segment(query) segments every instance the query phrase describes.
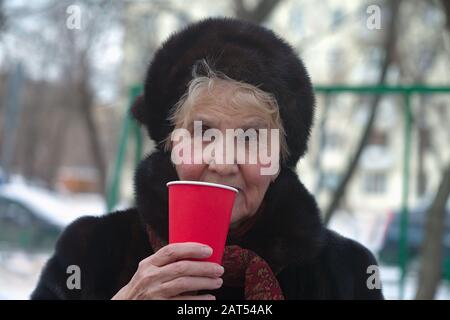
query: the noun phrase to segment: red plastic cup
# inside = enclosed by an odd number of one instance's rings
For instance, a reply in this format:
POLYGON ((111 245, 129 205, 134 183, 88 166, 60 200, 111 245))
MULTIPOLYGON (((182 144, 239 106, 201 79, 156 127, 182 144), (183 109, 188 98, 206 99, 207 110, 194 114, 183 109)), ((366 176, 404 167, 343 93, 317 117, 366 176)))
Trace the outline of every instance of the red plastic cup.
POLYGON ((196 242, 208 245, 213 249, 213 253, 209 258, 200 260, 221 264, 230 222, 233 205, 238 190, 232 187, 224 185, 212 183, 192 181, 172 181, 167 184, 169 191, 169 243, 192 242, 196 242))

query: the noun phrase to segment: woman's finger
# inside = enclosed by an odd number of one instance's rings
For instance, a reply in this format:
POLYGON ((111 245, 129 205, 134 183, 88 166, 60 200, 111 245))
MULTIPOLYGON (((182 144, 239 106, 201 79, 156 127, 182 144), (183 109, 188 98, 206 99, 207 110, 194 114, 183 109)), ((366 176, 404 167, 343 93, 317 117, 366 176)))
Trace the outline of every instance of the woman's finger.
POLYGON ((203 290, 214 290, 220 288, 224 281, 220 278, 215 279, 211 278, 203 277, 180 277, 171 281, 163 283, 159 287, 161 293, 168 298, 175 297, 187 292, 203 290))
POLYGON ((179 277, 187 276, 194 277, 201 277, 218 278, 224 274, 224 268, 218 264, 210 262, 192 261, 183 260, 169 264, 164 266, 159 269, 159 281, 163 283, 173 280, 179 277))
POLYGON ((184 243, 178 243, 170 244, 164 247, 159 250, 154 254, 143 260, 144 263, 150 263, 156 266, 161 267, 168 264, 181 260, 188 259, 204 259, 212 255, 212 248, 206 245, 190 242, 184 243))

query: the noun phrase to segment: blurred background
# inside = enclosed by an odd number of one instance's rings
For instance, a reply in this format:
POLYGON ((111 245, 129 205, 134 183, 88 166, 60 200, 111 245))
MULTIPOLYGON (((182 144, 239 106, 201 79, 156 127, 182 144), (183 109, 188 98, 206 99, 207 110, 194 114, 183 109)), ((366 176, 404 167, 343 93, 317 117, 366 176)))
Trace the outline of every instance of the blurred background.
POLYGON ((28 299, 62 229, 80 215, 103 215, 109 210, 133 206, 133 174, 136 162, 153 148, 153 143, 127 115, 130 102, 140 91, 146 69, 156 49, 169 35, 189 23, 209 16, 230 16, 248 20, 267 26, 288 40, 304 61, 317 92, 317 111, 308 154, 297 166, 299 176, 317 200, 329 227, 366 245, 379 258, 381 279, 386 299, 450 299, 450 0, 356 0, 352 1, 274 0, 162 0, 132 1, 0 0, 0 299, 28 299))

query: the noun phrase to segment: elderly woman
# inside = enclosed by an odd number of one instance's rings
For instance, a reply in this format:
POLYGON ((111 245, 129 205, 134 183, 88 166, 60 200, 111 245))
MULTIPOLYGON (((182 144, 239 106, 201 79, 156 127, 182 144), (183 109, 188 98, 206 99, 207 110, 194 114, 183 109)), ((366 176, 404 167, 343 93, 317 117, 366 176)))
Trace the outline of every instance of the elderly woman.
MULTIPOLYGON (((314 112, 314 95, 308 75, 302 63, 289 45, 266 28, 237 20, 215 18, 198 22, 171 36, 156 53, 147 74, 143 97, 136 101, 132 109, 133 116, 143 124, 157 144, 157 150, 142 161, 135 173, 136 208, 112 213, 99 218, 84 217, 70 225, 59 238, 54 254, 48 262, 32 295, 34 299, 365 299, 383 299, 382 292, 369 270, 375 270, 377 263, 372 254, 361 245, 326 229, 321 222, 320 213, 314 198, 301 183, 295 172, 296 163, 305 154, 314 112), (168 244, 168 195, 166 183, 175 179, 218 183, 239 188, 232 212, 223 265, 197 260, 211 255, 213 249, 200 243, 184 243, 168 244), (268 137, 271 163, 264 162, 260 156, 255 161, 221 161, 214 152, 201 158, 201 162, 189 161, 174 162, 174 151, 180 142, 173 139, 175 131, 181 129, 195 136, 195 123, 201 123, 201 135, 212 128, 226 136, 227 130, 276 130, 277 135, 268 137), (74 266, 79 267, 80 282, 78 286, 69 285, 71 273, 67 270, 74 266), (261 173, 269 166, 276 169, 261 173)), ((244 154, 250 157, 255 151, 249 147, 263 136, 244 135, 244 154)), ((202 139, 200 147, 205 147, 213 141, 202 139)), ((230 154, 229 145, 224 144, 224 154, 230 154)), ((198 152, 198 146, 191 149, 192 153, 198 152)))

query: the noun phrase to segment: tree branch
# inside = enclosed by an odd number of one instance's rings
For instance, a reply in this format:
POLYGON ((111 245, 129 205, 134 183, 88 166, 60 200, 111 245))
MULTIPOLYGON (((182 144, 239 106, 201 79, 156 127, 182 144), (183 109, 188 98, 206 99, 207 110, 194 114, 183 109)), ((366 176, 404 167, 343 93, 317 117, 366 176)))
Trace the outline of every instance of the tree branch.
POLYGON ((427 218, 424 243, 421 252, 421 267, 419 273, 419 287, 415 298, 420 300, 427 299, 433 299, 437 290, 442 274, 443 247, 442 242, 445 230, 446 206, 447 201, 450 195, 450 162, 449 162, 441 180, 437 193, 433 202, 426 214, 427 218))
POLYGON ((267 20, 269 16, 275 8, 282 0, 261 0, 255 8, 251 10, 247 9, 244 4, 242 0, 234 0, 235 8, 235 13, 236 17, 240 19, 249 21, 258 24, 260 24, 267 20))
MULTIPOLYGON (((333 214, 337 208, 342 198, 344 197, 347 186, 356 170, 360 158, 369 138, 376 116, 380 100, 381 100, 381 95, 377 93, 373 98, 370 108, 370 115, 362 134, 355 152, 352 158, 349 162, 330 203, 324 213, 324 223, 328 224, 333 214)), ((397 32, 398 14, 401 0, 395 0, 390 3, 390 18, 388 26, 386 30, 386 35, 384 47, 385 49, 385 56, 381 66, 381 70, 377 84, 380 85, 385 83, 387 71, 393 60, 397 39, 397 32)))

